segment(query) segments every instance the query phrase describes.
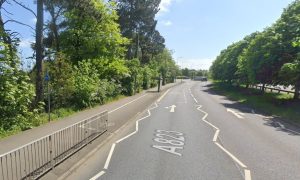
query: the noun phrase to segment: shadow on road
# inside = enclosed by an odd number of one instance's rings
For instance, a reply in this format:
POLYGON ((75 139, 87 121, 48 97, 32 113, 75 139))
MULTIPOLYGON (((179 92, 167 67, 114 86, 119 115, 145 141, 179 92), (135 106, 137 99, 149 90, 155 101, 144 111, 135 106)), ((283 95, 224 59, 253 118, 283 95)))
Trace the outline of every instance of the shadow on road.
MULTIPOLYGON (((252 108, 244 104, 237 102, 233 102, 235 103, 221 103, 224 107, 230 109, 235 110, 238 112, 250 114, 257 116, 258 120, 262 119, 266 122, 262 123, 267 126, 272 127, 276 129, 276 131, 281 131, 293 136, 300 136, 300 129, 299 125, 298 125, 288 122, 282 118, 281 117, 271 116, 265 113, 252 108)), ((221 100, 229 100, 228 98, 220 93, 213 90, 213 84, 208 84, 201 86, 204 88, 200 90, 211 95, 218 95, 221 100)), ((246 120, 248 119, 244 119, 242 120, 246 120)))

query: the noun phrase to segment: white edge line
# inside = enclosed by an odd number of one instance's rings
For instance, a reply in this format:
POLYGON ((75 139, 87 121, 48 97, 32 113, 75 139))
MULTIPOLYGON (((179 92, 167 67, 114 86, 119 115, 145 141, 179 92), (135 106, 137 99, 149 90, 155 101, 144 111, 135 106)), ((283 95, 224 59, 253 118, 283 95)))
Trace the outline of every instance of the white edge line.
POLYGON ((155 104, 155 107, 153 107, 147 111, 148 113, 148 115, 144 117, 143 117, 136 121, 136 130, 133 132, 122 138, 118 140, 114 143, 113 144, 111 147, 110 151, 104 166, 104 169, 108 169, 109 164, 115 148, 116 144, 119 143, 124 140, 137 133, 138 132, 139 122, 140 121, 147 118, 151 116, 151 114, 150 110, 154 109, 158 107, 158 106, 155 102, 154 106, 155 104))
POLYGON ((172 88, 168 89, 157 101, 157 103, 161 101, 163 98, 172 88))
POLYGON ((135 131, 122 138, 115 142, 118 143, 119 143, 124 140, 137 133, 137 131, 135 131))
POLYGON ((250 170, 246 169, 244 170, 245 176, 245 180, 251 180, 251 174, 250 170))
POLYGON ((104 168, 105 169, 109 168, 108 167, 113 153, 116 145, 114 142, 113 145, 112 145, 108 156, 105 163, 104 168))
POLYGON ((105 174, 105 171, 100 171, 100 172, 90 179, 88 180, 95 180, 105 174))
POLYGON ((108 112, 109 114, 122 108, 140 99, 148 95, 149 94, 144 94, 144 95, 137 98, 119 107, 108 112))

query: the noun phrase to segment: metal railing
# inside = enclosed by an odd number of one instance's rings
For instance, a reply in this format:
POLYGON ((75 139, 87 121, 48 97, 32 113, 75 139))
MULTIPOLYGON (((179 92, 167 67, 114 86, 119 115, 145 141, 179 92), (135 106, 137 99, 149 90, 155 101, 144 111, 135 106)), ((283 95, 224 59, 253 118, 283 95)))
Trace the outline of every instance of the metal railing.
POLYGON ((6 153, 0 156, 0 179, 3 180, 34 179, 36 179, 40 177, 47 172, 52 169, 58 164, 79 150, 93 140, 102 134, 107 131, 108 112, 106 111, 67 127, 51 134, 34 141, 16 149, 6 153))
MULTIPOLYGON (((289 94, 289 93, 293 94, 296 92, 294 91, 281 89, 277 88, 269 87, 265 87, 266 90, 270 90, 270 92, 277 91, 279 93, 285 92, 285 93, 289 94)), ((262 90, 263 86, 259 85, 252 85, 252 87, 258 89, 262 90)))

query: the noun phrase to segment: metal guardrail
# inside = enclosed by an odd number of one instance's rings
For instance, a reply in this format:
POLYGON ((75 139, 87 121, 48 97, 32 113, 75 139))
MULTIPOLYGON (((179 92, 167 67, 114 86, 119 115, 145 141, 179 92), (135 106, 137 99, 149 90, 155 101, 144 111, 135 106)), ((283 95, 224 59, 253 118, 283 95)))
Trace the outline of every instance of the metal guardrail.
MULTIPOLYGON (((290 93, 293 94, 296 92, 294 91, 292 91, 281 89, 269 87, 265 87, 265 89, 269 89, 271 92, 276 91, 279 93, 284 92, 288 94, 290 93)), ((262 86, 257 85, 253 85, 251 86, 257 89, 260 89, 261 91, 262 87, 262 86)))
POLYGON ((108 112, 106 111, 81 121, 51 134, 34 141, 16 149, 1 155, 0 156, 0 179, 3 180, 34 179, 36 179, 40 177, 47 172, 52 169, 58 164, 79 150, 93 140, 102 134, 107 131, 108 116, 108 112))

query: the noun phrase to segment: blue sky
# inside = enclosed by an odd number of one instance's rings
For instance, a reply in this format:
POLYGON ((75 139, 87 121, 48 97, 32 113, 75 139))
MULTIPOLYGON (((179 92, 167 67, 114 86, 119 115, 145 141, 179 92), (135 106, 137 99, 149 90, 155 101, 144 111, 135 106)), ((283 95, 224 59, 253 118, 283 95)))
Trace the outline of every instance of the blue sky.
POLYGON ((244 36, 256 31, 261 31, 266 27, 272 25, 280 16, 284 8, 288 6, 293 0, 162 0, 161 7, 162 11, 158 14, 157 18, 159 22, 158 27, 159 30, 166 40, 166 44, 168 48, 174 50, 174 58, 181 67, 185 67, 199 69, 208 69, 212 62, 222 49, 226 48, 230 44, 236 41, 241 40, 244 36))
MULTIPOLYGON (((181 67, 185 67, 199 69, 208 69, 212 62, 222 49, 226 48, 230 44, 243 38, 244 36, 256 31, 260 31, 269 26, 277 20, 285 7, 294 0, 162 0, 160 7, 161 10, 157 16, 158 24, 157 28, 165 38, 167 47, 174 51, 174 59, 181 67)), ((34 41, 34 32, 29 28, 13 23, 9 23, 7 27, 20 33, 21 42, 20 45, 21 56, 23 60, 32 54, 30 43, 34 41)), ((12 5, 6 5, 5 9, 14 15, 10 15, 4 12, 4 19, 11 17, 34 27, 35 25, 35 16, 14 4, 12 5)), ((22 2, 34 10, 37 9, 31 0, 23 0, 22 2)), ((26 60, 25 66, 33 64, 35 61, 26 60)))

